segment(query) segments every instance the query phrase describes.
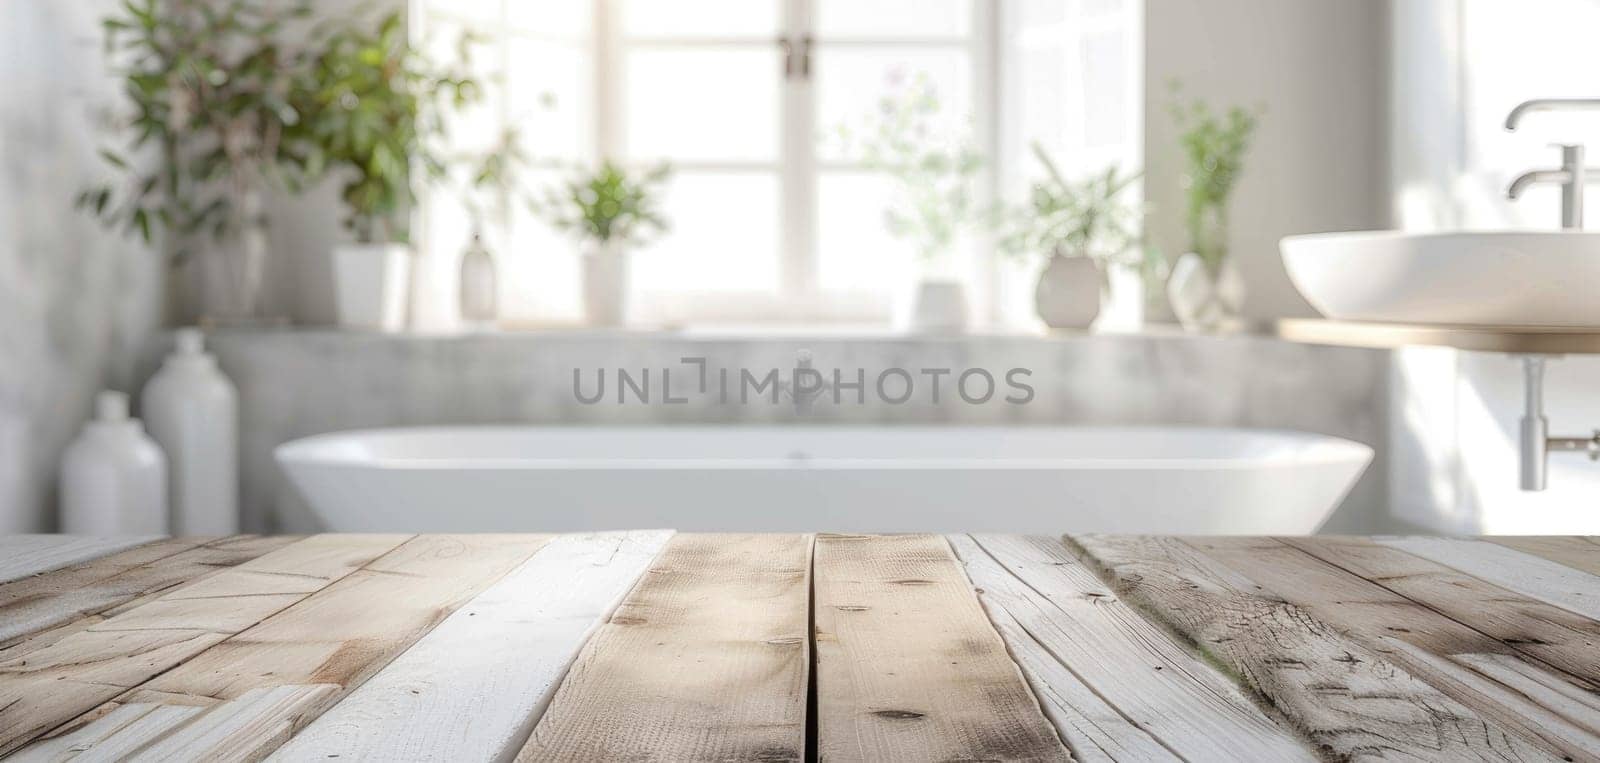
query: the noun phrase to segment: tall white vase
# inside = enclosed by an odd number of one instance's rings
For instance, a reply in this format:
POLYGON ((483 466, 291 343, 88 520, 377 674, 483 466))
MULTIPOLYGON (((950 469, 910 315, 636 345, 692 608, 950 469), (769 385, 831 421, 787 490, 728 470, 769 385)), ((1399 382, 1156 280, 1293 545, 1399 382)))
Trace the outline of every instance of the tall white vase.
POLYGON ((583 287, 585 315, 588 325, 596 327, 618 327, 626 324, 628 310, 629 272, 628 254, 624 247, 614 242, 608 242, 598 246, 583 256, 583 287))
POLYGON ((168 458, 172 531, 182 535, 225 535, 238 533, 238 409, 236 389, 218 367, 213 355, 204 352, 202 333, 197 329, 187 328, 176 331, 176 348, 143 389, 140 407, 150 434, 168 458))
POLYGON ((405 329, 409 280, 412 263, 409 248, 399 244, 346 244, 335 247, 334 258, 338 318, 341 327, 394 332, 405 329))
POLYGON ((96 416, 64 452, 60 476, 61 530, 66 533, 96 535, 159 535, 168 534, 167 479, 166 461, 160 449, 144 432, 139 421, 128 416, 128 397, 121 392, 104 391, 96 398, 96 416))

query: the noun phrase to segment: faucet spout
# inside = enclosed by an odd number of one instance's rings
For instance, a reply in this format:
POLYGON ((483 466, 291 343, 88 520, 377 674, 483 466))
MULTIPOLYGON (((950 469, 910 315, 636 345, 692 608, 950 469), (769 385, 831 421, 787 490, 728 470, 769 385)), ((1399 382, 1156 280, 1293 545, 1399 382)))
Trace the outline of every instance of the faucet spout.
POLYGON ((1508 188, 1507 195, 1508 199, 1515 200, 1520 198, 1529 186, 1540 183, 1565 184, 1572 182, 1572 173, 1565 170, 1537 170, 1526 172, 1514 179, 1508 188))
POLYGON ((1527 100, 1519 104, 1508 114, 1505 124, 1505 129, 1509 131, 1515 131, 1522 118, 1529 113, 1547 111, 1588 109, 1600 109, 1600 98, 1544 98, 1527 100))

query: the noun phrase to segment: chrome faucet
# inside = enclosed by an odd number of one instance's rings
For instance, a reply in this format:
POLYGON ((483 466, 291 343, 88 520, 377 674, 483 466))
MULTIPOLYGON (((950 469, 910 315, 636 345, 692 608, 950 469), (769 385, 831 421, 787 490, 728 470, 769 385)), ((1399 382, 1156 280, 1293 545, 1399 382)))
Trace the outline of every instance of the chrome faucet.
POLYGON ((1505 127, 1508 131, 1515 131, 1523 116, 1529 113, 1534 112, 1592 109, 1600 109, 1600 98, 1543 98, 1524 101, 1515 107, 1507 116, 1505 127))
POLYGON ((1563 159, 1561 168, 1557 170, 1537 170, 1524 173, 1513 180, 1508 189, 1507 195, 1510 200, 1517 200, 1529 186, 1538 183, 1549 183, 1560 184, 1562 191, 1562 206, 1561 227, 1568 230, 1581 230, 1584 223, 1584 185, 1595 178, 1600 178, 1600 169, 1590 170, 1585 167, 1585 151, 1583 145, 1561 145, 1563 159))
MULTIPOLYGON (((1562 229, 1578 230, 1583 228, 1584 204, 1584 187, 1591 177, 1600 177, 1585 166, 1585 151, 1583 145, 1559 145, 1562 150, 1562 167, 1556 170, 1536 170, 1519 175, 1509 186, 1507 195, 1510 200, 1517 200, 1529 186, 1538 183, 1558 183, 1562 189, 1562 229)), ((1600 98, 1546 98, 1528 100, 1518 105, 1508 114, 1505 124, 1507 131, 1515 131, 1523 117, 1528 113, 1567 110, 1600 109, 1600 98)))

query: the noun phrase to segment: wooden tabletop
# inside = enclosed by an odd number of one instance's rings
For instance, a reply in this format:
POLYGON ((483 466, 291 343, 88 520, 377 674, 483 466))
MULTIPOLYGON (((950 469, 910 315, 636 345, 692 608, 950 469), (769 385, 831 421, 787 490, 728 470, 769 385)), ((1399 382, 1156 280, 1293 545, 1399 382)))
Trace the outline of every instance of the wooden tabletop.
POLYGON ((353 535, 154 539, 0 536, 0 752, 22 760, 503 760, 1303 760, 1389 757, 1428 760, 1600 760, 1600 541, 1593 538, 1253 538, 781 535, 697 535, 644 531, 583 535, 353 535))
POLYGON ((1318 319, 1281 319, 1277 325, 1277 333, 1282 338, 1305 343, 1385 349, 1409 346, 1439 346, 1471 351, 1522 354, 1600 354, 1600 327, 1531 327, 1410 324, 1318 319))

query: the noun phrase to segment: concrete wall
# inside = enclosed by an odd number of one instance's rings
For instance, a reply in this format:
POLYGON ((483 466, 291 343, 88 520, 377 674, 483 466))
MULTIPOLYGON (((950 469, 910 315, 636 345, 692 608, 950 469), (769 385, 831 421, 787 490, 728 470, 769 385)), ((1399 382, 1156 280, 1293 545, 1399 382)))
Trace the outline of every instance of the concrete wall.
POLYGON ((92 110, 114 96, 115 85, 102 68, 97 20, 116 5, 114 0, 0 1, 0 81, 5 83, 0 109, 0 533, 51 529, 56 466, 61 450, 87 416, 94 392, 104 386, 133 388, 139 355, 158 324, 165 270, 158 257, 128 239, 106 233, 93 221, 72 211, 75 193, 100 178, 101 164, 95 155, 99 137, 91 123, 92 110))
POLYGON ((1178 133, 1169 114, 1171 81, 1181 81, 1186 98, 1200 97, 1217 108, 1261 105, 1267 109, 1232 204, 1234 253, 1248 287, 1247 315, 1258 320, 1315 314, 1290 283, 1279 258, 1278 239, 1293 233, 1384 228, 1389 222, 1386 159, 1388 0, 1145 0, 1146 197, 1152 208, 1148 231, 1152 242, 1172 258, 1187 250, 1178 133))

